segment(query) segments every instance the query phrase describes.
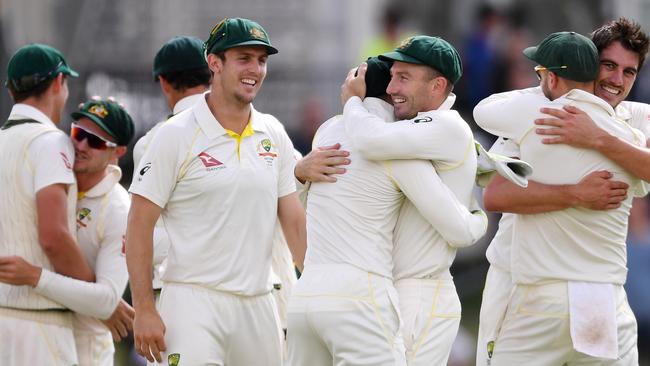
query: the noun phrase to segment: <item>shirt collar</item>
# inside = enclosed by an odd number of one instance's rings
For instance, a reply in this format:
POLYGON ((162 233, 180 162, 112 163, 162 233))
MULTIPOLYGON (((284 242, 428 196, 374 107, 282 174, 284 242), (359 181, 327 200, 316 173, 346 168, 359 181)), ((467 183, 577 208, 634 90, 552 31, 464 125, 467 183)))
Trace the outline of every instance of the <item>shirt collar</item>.
POLYGON ((18 103, 13 106, 8 119, 11 120, 21 119, 28 118, 33 119, 39 122, 56 128, 57 126, 53 123, 51 119, 38 109, 32 106, 22 103, 18 103))
POLYGON ((107 175, 98 183, 86 192, 84 196, 89 198, 98 197, 102 196, 111 191, 115 185, 119 183, 122 175, 121 169, 115 165, 108 165, 106 169, 107 169, 107 175))
MULTIPOLYGON (((209 91, 201 95, 202 96, 192 108, 198 125, 206 136, 210 139, 212 139, 227 133, 223 127, 216 119, 210 110, 206 99, 209 91)), ((254 131, 267 132, 266 124, 263 121, 264 117, 261 113, 257 112, 251 104, 251 116, 249 122, 254 131)))
POLYGON ((601 108, 611 116, 613 117, 617 115, 611 105, 604 100, 597 96, 593 94, 583 90, 577 89, 573 89, 561 97, 569 100, 586 103, 589 103, 601 108))
POLYGON ((181 99, 174 105, 172 113, 175 115, 191 107, 195 104, 199 102, 199 100, 205 95, 202 93, 198 93, 200 94, 195 94, 187 96, 181 99))
POLYGON ((443 103, 442 103, 438 109, 439 110, 450 110, 453 106, 456 100, 456 96, 454 93, 450 93, 443 103))

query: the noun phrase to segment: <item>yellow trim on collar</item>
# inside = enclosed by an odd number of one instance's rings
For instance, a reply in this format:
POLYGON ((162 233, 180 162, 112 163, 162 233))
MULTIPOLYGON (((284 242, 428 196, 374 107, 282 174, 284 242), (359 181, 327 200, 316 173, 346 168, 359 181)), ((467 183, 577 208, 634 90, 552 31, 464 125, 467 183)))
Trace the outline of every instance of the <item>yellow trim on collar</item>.
POLYGON ((242 139, 245 137, 253 136, 254 135, 254 131, 252 127, 252 126, 250 119, 248 123, 242 132, 241 135, 231 130, 225 129, 225 131, 228 135, 236 140, 237 146, 237 154, 239 160, 240 158, 240 147, 242 139))

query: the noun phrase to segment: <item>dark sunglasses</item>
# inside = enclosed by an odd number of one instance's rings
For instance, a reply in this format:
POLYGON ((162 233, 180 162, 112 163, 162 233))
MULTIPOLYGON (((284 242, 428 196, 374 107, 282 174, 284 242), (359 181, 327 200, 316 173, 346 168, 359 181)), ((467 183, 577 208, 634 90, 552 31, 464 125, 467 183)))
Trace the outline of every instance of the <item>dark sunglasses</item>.
POLYGON ((89 147, 100 150, 104 150, 110 147, 117 147, 118 145, 101 137, 96 135, 89 131, 84 129, 78 125, 71 123, 71 130, 70 135, 75 141, 82 142, 85 138, 89 147))

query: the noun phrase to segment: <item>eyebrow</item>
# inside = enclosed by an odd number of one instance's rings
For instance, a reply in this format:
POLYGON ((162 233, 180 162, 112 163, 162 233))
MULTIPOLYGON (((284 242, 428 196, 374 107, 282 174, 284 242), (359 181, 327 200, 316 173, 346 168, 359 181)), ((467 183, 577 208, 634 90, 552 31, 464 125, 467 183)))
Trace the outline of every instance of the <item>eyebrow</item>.
MULTIPOLYGON (((603 63, 610 63, 618 67, 619 66, 621 66, 616 62, 615 61, 608 59, 604 58, 600 60, 601 65, 603 63)), ((623 69, 627 71, 633 71, 636 73, 638 73, 638 68, 636 67, 627 67, 623 69)))

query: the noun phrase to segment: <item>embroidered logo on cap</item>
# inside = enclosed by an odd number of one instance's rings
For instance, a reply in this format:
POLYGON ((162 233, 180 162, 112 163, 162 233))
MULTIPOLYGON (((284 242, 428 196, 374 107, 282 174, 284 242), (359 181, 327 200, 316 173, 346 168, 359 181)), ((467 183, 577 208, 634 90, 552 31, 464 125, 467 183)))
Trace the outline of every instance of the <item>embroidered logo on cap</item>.
POLYGON ((101 118, 105 118, 109 113, 103 105, 101 105, 97 104, 92 106, 87 111, 101 118))

